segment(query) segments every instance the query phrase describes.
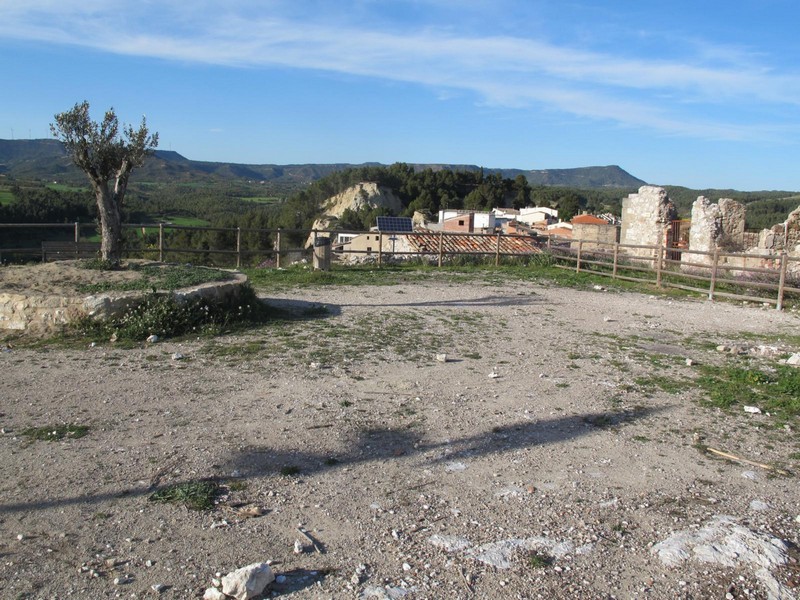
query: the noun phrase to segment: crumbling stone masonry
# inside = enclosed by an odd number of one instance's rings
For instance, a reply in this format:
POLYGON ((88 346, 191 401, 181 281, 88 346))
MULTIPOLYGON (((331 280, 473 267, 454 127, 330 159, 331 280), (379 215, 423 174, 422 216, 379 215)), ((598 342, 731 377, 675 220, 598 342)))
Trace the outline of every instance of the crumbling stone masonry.
MULTIPOLYGON (((745 220, 745 206, 731 199, 722 198, 717 204, 712 204, 708 198, 701 196, 692 204, 691 225, 689 235, 689 250, 712 253, 717 249, 728 252, 743 251, 743 247, 745 220)), ((691 263, 695 265, 712 265, 714 256, 690 253, 682 253, 681 260, 685 263, 691 263)))
MULTIPOLYGON (((622 206, 620 244, 659 246, 666 245, 666 236, 672 221, 677 220, 677 212, 665 189, 657 186, 642 186, 637 193, 628 195, 622 202, 622 206)), ((628 254, 650 258, 654 256, 654 250, 646 248, 625 248, 628 254)))

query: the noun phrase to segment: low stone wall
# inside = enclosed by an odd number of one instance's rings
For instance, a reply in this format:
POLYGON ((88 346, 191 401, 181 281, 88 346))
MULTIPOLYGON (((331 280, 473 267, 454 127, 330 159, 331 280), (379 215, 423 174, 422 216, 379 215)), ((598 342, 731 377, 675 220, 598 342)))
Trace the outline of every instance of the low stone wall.
MULTIPOLYGON (((0 293, 0 330, 42 333, 53 332, 77 318, 88 316, 101 320, 120 316, 132 307, 140 303, 149 292, 111 292, 83 297, 12 294, 0 293)), ((211 282, 194 287, 170 292, 178 301, 187 301, 202 297, 210 302, 219 302, 238 296, 241 286, 248 281, 245 275, 237 273, 232 280, 220 282, 211 282)))

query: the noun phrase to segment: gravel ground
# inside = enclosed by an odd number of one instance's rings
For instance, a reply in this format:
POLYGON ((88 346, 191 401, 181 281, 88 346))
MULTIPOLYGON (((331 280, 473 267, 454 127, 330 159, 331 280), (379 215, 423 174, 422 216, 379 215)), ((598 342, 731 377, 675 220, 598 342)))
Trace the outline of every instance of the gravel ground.
POLYGON ((737 344, 743 351, 771 346, 749 361, 766 368, 794 349, 780 336, 800 333, 800 316, 754 306, 739 306, 599 290, 579 291, 526 283, 455 283, 434 279, 396 286, 315 288, 269 298, 307 317, 212 341, 160 342, 127 350, 108 343, 81 349, 5 349, 0 355, 0 598, 200 598, 214 577, 252 563, 270 561, 279 579, 264 597, 323 598, 793 598, 799 585, 800 495, 796 479, 760 467, 713 457, 699 449, 705 445, 792 472, 800 468, 797 422, 777 423, 773 416, 703 407, 702 392, 692 384, 699 365, 745 360, 714 347, 737 344), (155 489, 208 477, 224 484, 215 509, 207 512, 148 501, 155 489), (59 441, 32 440, 23 430, 65 423, 89 425, 87 436, 59 441), (720 514, 734 518, 720 530, 720 514), (776 566, 764 554, 776 551, 776 566))

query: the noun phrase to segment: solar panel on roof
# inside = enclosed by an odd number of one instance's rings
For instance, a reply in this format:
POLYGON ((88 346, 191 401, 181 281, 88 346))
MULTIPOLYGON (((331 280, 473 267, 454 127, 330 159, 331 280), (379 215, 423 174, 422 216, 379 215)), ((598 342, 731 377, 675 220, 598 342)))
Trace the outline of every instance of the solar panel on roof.
POLYGON ((377 219, 377 227, 379 232, 392 232, 409 233, 413 232, 413 226, 412 219, 408 217, 378 216, 377 219))

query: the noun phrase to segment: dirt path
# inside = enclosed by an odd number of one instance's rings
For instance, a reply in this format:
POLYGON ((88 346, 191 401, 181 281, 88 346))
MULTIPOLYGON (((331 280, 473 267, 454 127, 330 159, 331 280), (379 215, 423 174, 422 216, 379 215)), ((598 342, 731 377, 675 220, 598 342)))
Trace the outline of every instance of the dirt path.
MULTIPOLYGON (((717 515, 729 515, 756 540, 800 541, 800 492, 795 477, 773 477, 765 469, 714 459, 698 449, 703 443, 759 462, 799 469, 797 423, 776 427, 774 417, 706 408, 693 384, 698 365, 740 360, 713 350, 719 344, 782 346, 778 336, 800 332, 800 317, 771 310, 598 291, 576 291, 518 283, 500 286, 433 282, 410 285, 306 290, 270 299, 314 316, 211 342, 161 343, 131 350, 102 346, 80 350, 6 350, 0 354, 0 489, 0 597, 9 598, 198 597, 216 574, 268 559, 281 577, 273 592, 293 598, 727 598, 766 598, 768 593, 797 594, 797 563, 769 569, 766 575, 740 557, 729 556, 727 565, 694 560, 703 553, 689 548, 686 559, 668 567, 657 552, 674 532, 703 532, 717 515), (149 493, 169 484, 208 477, 218 478, 230 487, 215 511, 201 512, 148 501, 149 493), (56 442, 30 441, 22 430, 66 422, 90 425, 88 436, 56 442), (301 523, 322 551, 293 552, 301 523), (263 507, 265 515, 246 519, 235 511, 244 506, 263 507)), ((753 358, 760 365, 775 365, 773 358, 753 358)), ((784 547, 786 561, 797 554, 784 547)))

